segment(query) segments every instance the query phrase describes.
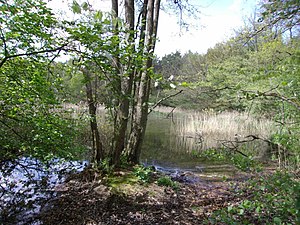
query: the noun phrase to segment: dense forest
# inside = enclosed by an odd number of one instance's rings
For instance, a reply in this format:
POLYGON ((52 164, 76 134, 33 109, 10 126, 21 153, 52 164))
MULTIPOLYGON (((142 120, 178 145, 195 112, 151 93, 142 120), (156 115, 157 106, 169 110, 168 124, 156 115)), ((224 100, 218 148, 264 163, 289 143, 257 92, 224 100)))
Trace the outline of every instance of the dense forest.
MULTIPOLYGON (((104 180, 110 189, 103 188, 102 193, 110 193, 108 206, 125 203, 123 194, 114 190, 114 186, 123 174, 122 182, 137 182, 147 186, 151 182, 169 188, 179 196, 180 190, 192 190, 164 175, 159 175, 151 169, 139 164, 149 115, 160 105, 188 111, 204 112, 209 110, 216 113, 229 112, 247 113, 258 119, 269 119, 276 125, 269 139, 251 133, 251 140, 260 139, 270 146, 270 161, 272 172, 260 174, 251 170, 253 177, 241 185, 240 192, 233 194, 238 200, 231 201, 234 197, 226 197, 227 206, 210 199, 214 206, 207 212, 195 216, 190 208, 177 219, 189 224, 229 224, 295 224, 300 221, 300 187, 299 183, 300 145, 300 9, 299 0, 278 1, 274 0, 264 1, 258 5, 258 9, 245 22, 245 26, 235 29, 235 35, 209 49, 203 54, 191 51, 184 53, 177 51, 158 58, 155 54, 155 44, 158 37, 159 14, 162 9, 179 14, 197 14, 197 9, 187 1, 133 0, 111 0, 112 11, 108 12, 97 11, 87 2, 73 1, 70 7, 74 20, 53 13, 44 0, 0 0, 0 204, 0 223, 7 224, 15 223, 17 216, 13 209, 15 204, 33 207, 23 199, 12 202, 4 199, 16 184, 10 183, 9 178, 16 168, 23 168, 27 173, 28 179, 32 178, 31 165, 24 163, 24 159, 36 160, 46 167, 54 160, 87 160, 89 165, 79 176, 86 181, 104 180)), ((166 217, 152 218, 149 223, 173 224, 171 214, 166 217)), ((235 148, 235 153, 243 156, 237 160, 255 163, 248 155, 235 148)), ((41 180, 35 181, 41 186, 50 179, 46 176, 41 180)), ((101 214, 94 224, 106 223, 101 214)), ((150 224, 143 221, 133 220, 131 224, 150 224)), ((169 208, 177 212, 178 207, 170 203, 169 208)), ((125 222, 115 220, 113 224, 129 224, 125 222)), ((161 191, 154 189, 153 194, 159 196, 161 191)), ((115 207, 112 214, 123 211, 115 207)), ((80 224, 93 224, 84 219, 80 224)), ((207 149, 215 154, 217 149, 207 149)), ((124 210, 137 210, 138 206, 132 208, 124 210)), ((52 222, 42 219, 46 225, 52 222)), ((185 21, 180 21, 181 25, 186 25, 185 21)), ((134 198, 134 205, 139 200, 134 198)))

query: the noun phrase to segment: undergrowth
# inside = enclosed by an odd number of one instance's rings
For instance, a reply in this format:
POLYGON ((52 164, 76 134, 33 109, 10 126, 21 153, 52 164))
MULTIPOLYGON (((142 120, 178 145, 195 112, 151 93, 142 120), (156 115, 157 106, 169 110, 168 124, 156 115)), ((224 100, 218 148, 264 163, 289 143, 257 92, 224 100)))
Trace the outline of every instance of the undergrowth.
POLYGON ((220 148, 218 149, 212 148, 200 152, 196 152, 196 151, 192 152, 193 156, 198 158, 202 158, 203 160, 207 160, 213 162, 225 163, 229 163, 233 165, 238 169, 244 172, 259 172, 262 170, 262 166, 260 162, 256 160, 254 160, 252 156, 243 155, 238 152, 233 151, 225 148, 220 148))
POLYGON ((241 200, 232 204, 225 208, 213 212, 211 216, 206 220, 206 224, 287 224, 299 224, 300 220, 300 216, 299 212, 300 208, 300 189, 299 180, 295 179, 295 177, 289 173, 283 172, 276 172, 276 173, 258 178, 252 179, 245 183, 243 188, 235 193, 236 197, 241 200))

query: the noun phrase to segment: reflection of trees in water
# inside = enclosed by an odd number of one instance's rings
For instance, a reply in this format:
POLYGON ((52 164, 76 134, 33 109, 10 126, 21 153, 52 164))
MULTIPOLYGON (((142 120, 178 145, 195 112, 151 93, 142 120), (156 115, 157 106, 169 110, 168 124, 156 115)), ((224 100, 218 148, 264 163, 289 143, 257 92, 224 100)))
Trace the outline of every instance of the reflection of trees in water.
POLYGON ((54 159, 46 164, 34 158, 23 157, 10 162, 2 162, 0 165, 0 218, 1 224, 39 224, 36 220, 35 216, 37 216, 42 209, 47 206, 47 201, 57 195, 55 189, 56 185, 63 182, 65 175, 73 171, 81 171, 87 162, 66 161, 54 159))
POLYGON ((170 135, 170 147, 176 152, 184 152, 189 153, 193 150, 201 150, 202 146, 196 143, 196 141, 194 137, 188 137, 182 136, 170 135))
POLYGON ((258 134, 265 137, 270 134, 270 129, 272 126, 269 121, 258 120, 248 115, 232 112, 234 113, 224 113, 220 115, 214 114, 193 114, 189 113, 174 117, 173 120, 169 119, 161 115, 150 119, 143 148, 142 156, 142 160, 146 159, 150 160, 158 160, 166 162, 170 162, 181 163, 181 161, 196 160, 191 153, 195 151, 200 151, 212 148, 218 148, 225 147, 223 141, 230 141, 238 143, 238 148, 251 152, 251 155, 261 155, 267 147, 266 144, 260 141, 255 141, 241 144, 239 143, 246 135, 253 134, 258 134))
MULTIPOLYGON (((249 114, 234 112, 225 112, 218 114, 210 112, 204 113, 188 113, 180 118, 176 118, 175 123, 171 125, 170 133, 170 138, 176 150, 190 152, 193 150, 201 151, 207 149, 224 147, 223 141, 237 142, 236 143, 244 140, 246 136, 255 134, 261 137, 268 138, 270 135, 273 128, 273 123, 266 119, 257 119, 249 114)), ((267 147, 260 141, 246 143, 246 141, 239 146, 255 152, 258 148, 259 152, 267 147)))

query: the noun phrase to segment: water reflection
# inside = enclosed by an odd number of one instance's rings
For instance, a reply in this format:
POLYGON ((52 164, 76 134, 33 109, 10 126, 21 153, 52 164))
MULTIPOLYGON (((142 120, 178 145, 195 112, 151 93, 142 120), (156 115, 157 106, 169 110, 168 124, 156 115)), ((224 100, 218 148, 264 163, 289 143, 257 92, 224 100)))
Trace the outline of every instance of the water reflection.
POLYGON ((47 200, 57 195, 53 188, 57 185, 65 181, 65 175, 73 171, 82 171, 87 162, 69 161, 65 161, 54 159, 46 164, 43 163, 36 159, 23 157, 13 162, 9 162, 1 164, 0 177, 0 224, 39 224, 39 222, 35 220, 35 217, 46 204, 46 200, 47 200))
MULTIPOLYGON (((237 112, 210 115, 204 114, 178 113, 171 118, 167 118, 167 114, 156 112, 150 116, 147 127, 145 139, 141 157, 142 160, 145 164, 150 165, 175 168, 189 170, 196 170, 200 167, 216 164, 218 162, 208 162, 207 160, 196 157, 194 153, 200 152, 207 149, 213 148, 217 149, 223 147, 225 142, 238 143, 238 138, 243 138, 250 134, 258 134, 263 137, 267 137, 271 131, 273 125, 268 121, 259 121, 247 115, 236 113, 237 112)), ((268 146, 260 141, 244 143, 239 149, 244 148, 256 155, 263 153, 268 146)))
MULTIPOLYGON (((143 147, 141 158, 142 162, 149 165, 153 165, 160 166, 166 168, 184 168, 186 169, 191 168, 199 164, 194 156, 190 154, 191 151, 201 147, 196 144, 196 139, 187 137, 175 135, 174 131, 176 124, 173 123, 172 119, 168 118, 163 114, 157 114, 150 117, 148 123, 146 133, 145 141, 143 147)), ((176 121, 179 118, 175 118, 176 121)))

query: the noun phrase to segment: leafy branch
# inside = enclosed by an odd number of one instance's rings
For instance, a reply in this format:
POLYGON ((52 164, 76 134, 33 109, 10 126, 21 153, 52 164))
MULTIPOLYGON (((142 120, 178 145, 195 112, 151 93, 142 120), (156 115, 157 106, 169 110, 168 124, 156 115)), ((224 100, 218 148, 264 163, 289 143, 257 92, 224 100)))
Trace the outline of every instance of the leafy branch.
POLYGON ((257 97, 263 96, 264 97, 273 97, 279 99, 288 103, 292 105, 300 111, 300 103, 294 100, 296 99, 289 98, 285 96, 275 92, 273 92, 278 86, 275 87, 269 90, 264 92, 254 91, 246 90, 242 90, 242 92, 252 99, 256 98, 257 97), (251 93, 251 96, 247 95, 250 93, 251 93))
POLYGON ((69 43, 66 43, 59 47, 52 49, 48 49, 36 51, 23 53, 16 54, 12 55, 8 55, 3 58, 0 62, 0 69, 3 66, 6 61, 12 58, 15 58, 24 56, 28 56, 39 55, 39 54, 55 52, 63 50, 68 44, 69 43))

